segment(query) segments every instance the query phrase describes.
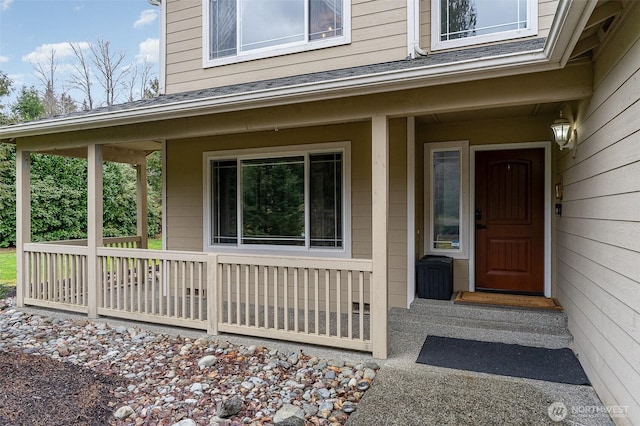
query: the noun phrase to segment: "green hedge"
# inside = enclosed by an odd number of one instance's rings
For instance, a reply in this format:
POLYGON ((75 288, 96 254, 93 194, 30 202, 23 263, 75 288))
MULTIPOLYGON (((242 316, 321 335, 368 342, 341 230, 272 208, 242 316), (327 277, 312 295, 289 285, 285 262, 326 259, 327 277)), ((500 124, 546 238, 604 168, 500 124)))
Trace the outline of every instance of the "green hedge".
MULTIPOLYGON (((32 241, 53 241, 86 237, 87 221, 87 165, 86 160, 38 154, 31 156, 31 175, 32 241)), ((103 168, 104 214, 104 236, 123 236, 136 234, 136 170, 130 165, 115 163, 105 163, 103 168)), ((0 247, 8 247, 15 246, 15 150, 13 146, 0 144, 0 247)), ((160 210, 158 188, 151 187, 149 191, 149 236, 153 237, 160 232, 160 210)))

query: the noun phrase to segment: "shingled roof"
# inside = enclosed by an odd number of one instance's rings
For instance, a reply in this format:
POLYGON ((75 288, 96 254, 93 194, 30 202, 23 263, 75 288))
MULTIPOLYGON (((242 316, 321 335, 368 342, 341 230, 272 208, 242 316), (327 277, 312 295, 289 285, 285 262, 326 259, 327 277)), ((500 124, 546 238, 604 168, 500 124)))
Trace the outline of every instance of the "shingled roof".
POLYGON ((56 120, 75 117, 89 117, 93 115, 102 115, 109 112, 123 112, 128 110, 145 109, 160 106, 199 100, 214 99, 281 88, 296 87, 353 78, 379 75, 387 73, 399 72, 398 77, 402 76, 401 72, 421 69, 432 69, 443 65, 475 61, 486 58, 540 51, 544 47, 546 39, 542 38, 536 38, 527 40, 431 54, 425 57, 419 57, 414 59, 408 58, 404 60, 298 75, 191 91, 158 96, 151 99, 146 99, 109 106, 86 111, 79 111, 64 115, 46 118, 38 121, 56 120))

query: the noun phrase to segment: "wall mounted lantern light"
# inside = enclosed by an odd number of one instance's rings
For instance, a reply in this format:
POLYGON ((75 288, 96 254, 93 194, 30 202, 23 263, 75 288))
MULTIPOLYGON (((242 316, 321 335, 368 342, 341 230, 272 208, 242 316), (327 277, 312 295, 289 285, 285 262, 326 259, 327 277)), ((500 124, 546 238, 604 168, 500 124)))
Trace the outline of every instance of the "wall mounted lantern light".
POLYGON ((561 151, 565 148, 571 149, 574 148, 576 141, 576 130, 571 131, 572 125, 570 121, 562 116, 562 109, 560 115, 554 122, 551 127, 554 133, 555 140, 561 151))

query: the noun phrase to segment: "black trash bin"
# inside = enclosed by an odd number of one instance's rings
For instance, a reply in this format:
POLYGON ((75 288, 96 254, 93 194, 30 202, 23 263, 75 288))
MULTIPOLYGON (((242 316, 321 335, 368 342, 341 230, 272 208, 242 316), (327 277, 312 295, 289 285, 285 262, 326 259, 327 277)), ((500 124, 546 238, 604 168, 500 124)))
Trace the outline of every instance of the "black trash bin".
POLYGON ((423 298, 443 300, 450 300, 453 292, 453 259, 446 256, 427 255, 421 258, 418 263, 416 269, 416 280, 418 297, 423 298))

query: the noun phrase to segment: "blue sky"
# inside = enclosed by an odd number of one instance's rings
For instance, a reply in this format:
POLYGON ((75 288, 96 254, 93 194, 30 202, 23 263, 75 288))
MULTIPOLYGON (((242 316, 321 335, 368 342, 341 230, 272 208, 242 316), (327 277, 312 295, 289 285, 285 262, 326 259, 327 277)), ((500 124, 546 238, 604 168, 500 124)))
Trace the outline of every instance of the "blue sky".
MULTIPOLYGON (((145 0, 0 0, 0 69, 14 81, 13 87, 17 90, 24 85, 37 87, 41 85, 35 74, 33 64, 46 60, 52 49, 56 52, 57 65, 56 78, 58 84, 57 91, 68 90, 74 99, 81 102, 82 95, 69 89, 69 82, 71 67, 75 59, 69 47, 69 42, 80 43, 85 47, 99 39, 110 42, 110 48, 115 52, 126 51, 126 64, 139 64, 145 60, 153 65, 152 74, 157 77, 158 53, 159 8, 151 5, 145 0)), ((102 90, 95 80, 93 90, 98 93, 102 90)), ((85 58, 89 58, 89 51, 85 50, 85 58)))

